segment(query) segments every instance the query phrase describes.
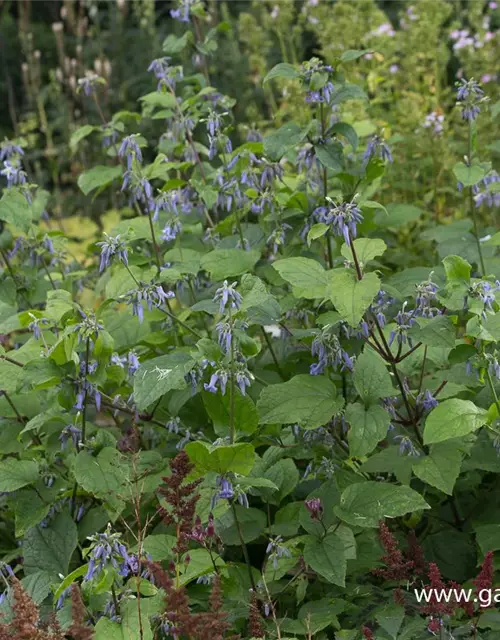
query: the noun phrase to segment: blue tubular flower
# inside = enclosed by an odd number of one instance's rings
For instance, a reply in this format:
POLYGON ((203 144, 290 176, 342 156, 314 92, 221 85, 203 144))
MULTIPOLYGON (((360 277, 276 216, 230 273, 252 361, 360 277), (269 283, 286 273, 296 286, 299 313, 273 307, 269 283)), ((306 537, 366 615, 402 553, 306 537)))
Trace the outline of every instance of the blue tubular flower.
POLYGON ((153 307, 161 307, 167 300, 175 297, 175 293, 172 291, 165 291, 162 286, 153 284, 151 285, 144 285, 126 294, 126 303, 132 305, 132 314, 138 317, 139 323, 142 323, 144 318, 144 313, 143 302, 145 302, 149 311, 151 311, 153 307))
POLYGON ((233 282, 230 286, 227 280, 224 280, 222 288, 217 289, 213 299, 215 302, 220 301, 219 312, 223 313, 229 302, 230 309, 239 309, 242 301, 242 296, 234 288, 237 284, 237 282, 233 282))
POLYGON ((318 362, 310 366, 310 375, 318 375, 322 374, 327 366, 331 366, 336 369, 340 368, 341 371, 348 370, 352 371, 354 366, 353 360, 341 346, 338 337, 332 331, 330 325, 326 325, 319 335, 314 339, 311 348, 311 354, 318 357, 318 362))
POLYGON ((489 207, 500 207, 500 191, 489 191, 489 185, 500 182, 500 176, 496 171, 492 171, 480 183, 485 187, 485 191, 479 192, 474 197, 476 208, 484 204, 489 207))
POLYGON ((457 101, 462 110, 462 118, 467 121, 471 121, 475 120, 480 111, 479 105, 486 100, 484 93, 478 82, 472 78, 468 80, 462 79, 457 85, 457 101))
POLYGON ((24 156, 24 152, 21 146, 12 141, 6 139, 0 143, 0 162, 4 162, 5 160, 9 160, 15 156, 24 156))
POLYGON ((407 342, 411 349, 412 346, 412 341, 407 335, 408 331, 415 322, 415 317, 414 319, 415 311, 409 312, 405 310, 407 303, 405 300, 402 308, 395 317, 395 321, 398 327, 392 331, 389 340, 389 345, 392 345, 397 336, 397 344, 404 344, 407 342))
POLYGON ((186 23, 190 23, 190 8, 192 3, 193 5, 194 0, 181 0, 179 7, 176 9, 170 10, 171 17, 181 22, 186 23))
POLYGON ((67 443, 70 438, 73 444, 77 449, 81 438, 82 433, 81 429, 72 424, 65 427, 62 431, 59 437, 59 440, 61 444, 61 449, 65 449, 67 443))
POLYGON ((132 134, 123 138, 123 139, 119 149, 118 154, 120 158, 126 157, 127 163, 127 168, 131 171, 134 158, 141 164, 143 159, 142 152, 137 142, 137 138, 140 138, 139 134, 132 134))
POLYGON ((95 91, 99 84, 105 84, 105 80, 94 72, 88 71, 83 78, 78 79, 77 83, 78 87, 77 90, 82 92, 87 96, 91 96, 95 91))
POLYGON ((216 330, 218 334, 218 342, 223 352, 227 354, 231 352, 232 336, 232 325, 228 322, 219 322, 216 326, 216 330))
POLYGON ((417 305, 414 311, 414 316, 420 316, 424 318, 433 318, 435 314, 439 313, 439 309, 432 304, 437 301, 436 294, 438 288, 436 284, 431 280, 433 273, 431 272, 429 279, 417 285, 416 286, 416 301, 417 305))
POLYGON ((337 236, 343 237, 347 245, 350 246, 351 237, 356 239, 357 231, 357 224, 363 222, 363 216, 359 208, 354 201, 341 203, 337 205, 332 200, 327 198, 331 206, 327 209, 325 214, 322 210, 316 214, 318 220, 331 226, 332 232, 337 236))
POLYGON ((478 299, 483 303, 484 307, 482 313, 482 317, 486 318, 488 311, 494 311, 493 304, 496 300, 495 296, 495 292, 500 290, 500 282, 497 280, 494 287, 489 281, 480 281, 473 284, 469 289, 468 295, 474 299, 478 299))
POLYGON ((204 383, 204 389, 212 393, 217 393, 218 390, 217 385, 219 385, 222 395, 225 395, 226 388, 227 382, 229 378, 229 372, 223 369, 219 369, 211 375, 209 383, 204 383))
POLYGON ((138 359, 137 355, 134 350, 130 350, 127 357, 128 368, 128 372, 130 376, 134 375, 135 373, 138 369, 140 365, 139 359, 138 359))
POLYGON ((235 494, 234 495, 234 490, 231 482, 225 477, 219 476, 216 483, 219 488, 218 497, 220 499, 225 499, 229 500, 233 498, 235 494))
POLYGON ((281 246, 285 246, 286 236, 286 231, 292 229, 291 225, 284 223, 280 223, 273 232, 267 239, 266 243, 272 245, 272 252, 274 256, 278 251, 281 246))
POLYGON ((25 184, 27 180, 27 174, 22 169, 22 167, 19 161, 15 159, 10 160, 4 160, 4 168, 0 171, 0 175, 6 177, 8 187, 25 184))
POLYGON ((383 161, 393 162, 393 158, 389 147, 382 137, 375 134, 370 140, 363 156, 363 161, 368 162, 371 158, 379 156, 383 161))
POLYGON ((106 533, 99 533, 88 538, 92 543, 90 549, 90 557, 87 572, 84 578, 84 582, 89 581, 100 574, 104 568, 114 568, 118 574, 124 577, 128 576, 129 572, 128 564, 130 557, 125 546, 121 541, 121 534, 112 532, 109 524, 106 533))
POLYGON ((486 354, 486 358, 488 365, 488 369, 489 373, 493 375, 498 379, 500 379, 500 364, 498 361, 497 357, 491 354, 486 354))
POLYGON ((407 436, 402 435, 398 435, 393 438, 395 441, 399 441, 399 455, 406 455, 414 457, 419 457, 420 453, 415 447, 411 439, 407 436))
POLYGON ((439 402, 435 399, 430 390, 426 390, 426 391, 418 395, 416 401, 425 411, 430 411, 438 406, 439 402))
POLYGON ((273 568, 276 569, 278 568, 278 560, 283 557, 290 558, 291 554, 290 550, 282 544, 283 540, 282 536, 277 536, 270 539, 266 549, 266 554, 268 554, 271 561, 272 559, 273 568))
POLYGON ((166 57, 159 58, 152 61, 147 70, 149 72, 153 72, 158 81, 157 90, 160 91, 163 86, 170 87, 171 89, 175 89, 176 81, 183 78, 183 74, 182 67, 170 67, 170 57, 166 57))
POLYGON ((104 233, 105 239, 104 241, 96 243, 96 245, 101 247, 100 264, 99 270, 101 274, 112 263, 112 259, 115 257, 128 267, 128 253, 126 243, 121 239, 119 235, 112 237, 104 233))
POLYGON ((182 231, 182 224, 178 219, 172 218, 165 226, 162 231, 161 236, 161 240, 168 242, 175 240, 182 231))

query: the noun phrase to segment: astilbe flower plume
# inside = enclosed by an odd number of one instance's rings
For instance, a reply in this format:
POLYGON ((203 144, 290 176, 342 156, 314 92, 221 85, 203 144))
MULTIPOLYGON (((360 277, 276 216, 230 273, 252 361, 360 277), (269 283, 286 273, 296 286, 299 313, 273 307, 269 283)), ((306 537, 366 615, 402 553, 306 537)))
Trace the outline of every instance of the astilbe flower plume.
POLYGON ((161 507, 160 512, 163 521, 166 526, 175 525, 177 533, 177 543, 173 549, 175 553, 182 553, 187 551, 192 533, 196 504, 200 497, 196 490, 202 480, 185 483, 187 477, 194 467, 185 452, 181 451, 169 463, 171 475, 162 479, 164 483, 159 489, 159 493, 167 503, 168 507, 161 507))
POLYGON ((472 581, 476 588, 477 592, 488 589, 492 589, 494 568, 493 565, 494 553, 490 550, 485 556, 480 572, 476 578, 472 581))
POLYGON ((260 613, 259 602, 256 594, 252 591, 249 605, 248 626, 248 636, 255 638, 261 638, 265 636, 265 629, 262 618, 260 613))
POLYGON ((373 574, 388 580, 407 580, 411 577, 414 567, 414 562, 406 558, 400 549, 398 542, 384 522, 381 522, 379 527, 380 529, 380 540, 385 551, 385 555, 381 558, 387 568, 378 568, 373 570, 373 574))

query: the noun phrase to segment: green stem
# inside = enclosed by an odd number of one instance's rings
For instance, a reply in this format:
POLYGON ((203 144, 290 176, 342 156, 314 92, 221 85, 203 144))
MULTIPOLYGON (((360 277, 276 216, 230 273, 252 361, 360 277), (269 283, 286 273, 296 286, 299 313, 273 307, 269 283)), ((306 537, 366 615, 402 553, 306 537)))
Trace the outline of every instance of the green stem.
MULTIPOLYGON (((474 203, 472 187, 471 185, 468 189, 468 197, 470 214, 473 221, 474 230, 474 234, 476 241, 482 275, 484 278, 486 272, 479 235, 476 210, 474 203)), ((473 147, 472 138, 473 133, 472 128, 472 121, 469 119, 468 128, 468 162, 470 166, 472 162, 473 147)))
POLYGON ((246 545, 244 541, 241 527, 240 523, 238 519, 236 508, 234 502, 231 502, 231 506, 234 519, 240 543, 244 557, 248 570, 251 585, 254 593, 257 593, 256 585, 254 580, 251 563, 246 545))
POLYGON ((486 376, 491 392, 493 396, 496 407, 497 409, 499 419, 500 417, 500 402, 497 395, 493 382, 491 375, 488 369, 486 369, 486 376))
POLYGON ((272 346, 272 342, 269 336, 262 325, 260 328, 263 336, 265 340, 270 353, 276 367, 276 369, 282 380, 286 379, 280 366, 276 355, 272 346))
POLYGON ((88 398, 87 385, 87 379, 89 371, 90 344, 90 337, 88 337, 86 343, 85 366, 85 390, 83 402, 82 419, 82 432, 81 443, 82 447, 85 443, 86 433, 86 422, 87 402, 88 398))
MULTIPOLYGON (((229 414, 230 443, 233 444, 235 440, 235 427, 234 423, 235 413, 235 382, 234 359, 234 334, 233 330, 234 324, 231 312, 231 308, 229 305, 229 320, 231 336, 230 361, 230 415, 229 414)), ((236 520, 236 513, 235 518, 236 520)))

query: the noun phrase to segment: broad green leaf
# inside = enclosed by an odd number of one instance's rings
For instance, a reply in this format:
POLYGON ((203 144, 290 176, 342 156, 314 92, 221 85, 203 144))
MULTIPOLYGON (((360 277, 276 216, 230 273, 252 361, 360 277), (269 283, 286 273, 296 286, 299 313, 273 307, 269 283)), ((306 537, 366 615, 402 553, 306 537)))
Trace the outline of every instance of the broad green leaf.
POLYGON ((114 180, 122 175, 122 170, 121 166, 111 166, 98 165, 81 174, 78 179, 78 185, 83 193, 87 195, 92 191, 98 188, 106 186, 114 180))
POLYGON ((358 281, 356 274, 352 271, 344 268, 334 270, 329 272, 329 280, 326 294, 331 300, 344 321, 353 327, 357 327, 363 315, 368 308, 379 291, 380 287, 380 281, 377 275, 372 272, 364 274, 362 280, 358 281))
MULTIPOLYGON (((236 513, 243 540, 246 543, 253 541, 260 536, 264 532, 267 522, 265 513, 259 509, 251 508, 247 509, 235 504, 236 513)), ((215 522, 216 533, 221 538, 224 545, 237 546, 241 545, 237 522, 235 522, 233 510, 229 509, 219 518, 215 522)))
POLYGON ((371 52, 370 50, 347 50, 342 53, 340 58, 341 62, 348 62, 353 61, 362 57, 371 52))
POLYGON ((300 75, 299 71, 293 66, 287 63, 279 63, 272 68, 265 77, 262 84, 266 84, 270 80, 276 78, 295 79, 299 77, 300 75))
POLYGON ((279 161, 286 151, 300 143, 305 137, 310 127, 301 127, 294 122, 290 122, 281 126, 280 128, 265 136, 264 141, 264 152, 272 161, 279 161))
POLYGON ((469 283, 472 267, 468 262, 459 256, 454 255, 450 255, 442 260, 445 270, 447 281, 453 283, 469 283))
POLYGON ((246 251, 242 249, 216 249, 203 256, 201 263, 201 267, 210 273, 213 279, 216 281, 237 276, 252 270, 255 264, 260 257, 260 252, 255 250, 246 251))
POLYGON ((359 403, 348 405, 345 413, 345 417, 350 426, 348 434, 349 448, 351 456, 362 457, 372 452, 380 441, 386 437, 388 428, 390 423, 390 416, 381 406, 373 405, 366 407, 359 403))
POLYGON ((71 135, 69 143, 70 148, 74 151, 78 145, 83 139, 87 137, 94 131, 98 129, 98 128, 88 124, 87 124, 80 127, 74 131, 71 135))
POLYGON ((195 466, 195 472, 201 476, 209 472, 214 472, 221 475, 230 472, 238 473, 244 475, 248 474, 252 469, 255 459, 255 452, 253 446, 249 443, 242 443, 219 446, 213 446, 201 441, 189 442, 184 449, 195 466))
POLYGON ((424 441, 425 445, 440 442, 466 435, 475 431, 485 424, 487 420, 487 410, 478 407, 472 402, 468 400, 454 399, 450 399, 442 402, 430 412, 426 419, 424 431, 424 441))
POLYGON ((340 173, 344 167, 344 163, 343 146, 338 142, 328 142, 323 144, 316 144, 314 148, 315 154, 320 163, 325 167, 332 170, 336 173, 340 173))
POLYGON ((321 237, 325 235, 329 231, 329 226, 323 223, 318 223, 313 225, 309 231, 307 235, 307 241, 309 247, 312 241, 321 237))
POLYGON ((444 442, 433 445, 431 449, 430 455, 417 459, 412 466, 413 472, 419 479, 449 495, 452 495, 454 486, 460 472, 462 458, 462 454, 454 442, 444 442))
POLYGON ((341 587, 345 587, 346 561, 344 551, 344 545, 341 539, 335 534, 330 534, 321 539, 314 537, 310 537, 307 541, 304 548, 304 560, 310 567, 329 582, 337 585, 341 587))
POLYGON ((319 427, 326 423, 342 409, 343 399, 336 397, 336 388, 330 380, 323 376, 299 375, 284 383, 272 385, 263 389, 260 395, 257 405, 261 424, 270 424, 274 423, 287 424, 298 424, 306 429, 319 427))
POLYGON ((0 391, 10 394, 15 393, 23 379, 23 368, 2 359, 0 362, 0 391))
POLYGON ((335 508, 335 512, 339 518, 351 525, 363 527, 377 527, 381 519, 399 517, 413 511, 431 508, 420 494, 408 487, 372 481, 367 481, 349 485, 341 495, 340 506, 335 508))
POLYGON ((154 534, 146 537, 143 542, 143 549, 145 553, 151 556, 153 562, 159 562, 173 559, 175 555, 172 551, 172 549, 175 545, 177 540, 175 536, 164 534, 154 534))
POLYGON ((185 585, 203 575, 214 573, 214 563, 222 569, 225 567, 225 563, 220 557, 215 554, 210 554, 208 549, 193 549, 188 552, 190 559, 189 563, 182 565, 181 572, 180 585, 185 585))
POLYGON ((387 473, 394 474, 398 481, 402 484, 410 485, 411 469, 406 456, 399 455, 399 446, 390 446, 374 454, 367 459, 362 465, 360 470, 366 473, 374 474, 387 473))
POLYGON ((405 609, 403 606, 395 604, 388 604, 375 616, 378 623, 390 636, 393 640, 397 640, 399 631, 405 617, 405 609))
MULTIPOLYGON (((378 256, 381 256, 386 251, 387 247, 386 243, 382 239, 360 238, 354 239, 354 247, 358 260, 363 264, 364 264, 378 256)), ((351 262, 353 262, 353 256, 351 247, 344 243, 341 248, 341 252, 344 257, 351 262)))
POLYGON ((15 526, 15 532, 17 537, 21 537, 25 535, 26 531, 39 524, 47 515, 51 507, 50 503, 44 500, 39 493, 33 489, 26 489, 21 491, 17 491, 9 498, 9 503, 14 512, 15 526))
POLYGON ((462 183, 465 188, 476 184, 485 177, 489 170, 488 165, 483 165, 477 162, 473 162, 470 166, 462 162, 458 162, 453 168, 453 171, 458 181, 462 183))
POLYGON ((324 298, 328 281, 327 277, 327 273, 321 265, 316 261, 308 258, 297 257, 295 258, 286 258, 273 263, 273 267, 280 275, 285 280, 292 285, 294 296, 299 298, 301 297, 309 299, 324 298))
POLYGON ((68 511, 63 511, 52 519, 47 527, 36 526, 28 531, 23 542, 24 561, 23 565, 25 573, 29 574, 44 570, 51 575, 53 580, 59 581, 59 574, 65 575, 68 573, 69 563, 77 544, 77 528, 68 511))
POLYGON ((156 107, 166 109, 171 109, 176 108, 176 97, 170 93, 165 91, 155 91, 141 97, 140 100, 143 104, 143 106, 156 107))
POLYGON ((0 202, 0 221, 4 221, 25 232, 29 231, 32 221, 32 209, 28 203, 24 194, 18 188, 12 187, 8 189, 4 189, 0 202))
POLYGON ((357 133, 355 129, 350 125, 346 123, 342 122, 337 122, 331 127, 330 132, 331 133, 345 137, 349 143, 353 148, 354 152, 357 148, 359 143, 359 138, 357 133))
POLYGON ((356 389, 364 401, 368 402, 393 395, 395 392, 390 375, 384 362, 376 353, 368 348, 365 348, 364 352, 360 355, 356 361, 353 376, 353 382, 356 389))
POLYGON ((361 87, 355 84, 346 83, 338 88, 333 94, 331 98, 331 104, 336 105, 344 102, 350 100, 366 100, 368 97, 361 87))
POLYGON ((167 55, 174 55, 180 53, 189 43, 192 39, 192 35, 191 31, 187 30, 180 38, 174 34, 169 34, 163 42, 162 46, 163 52, 167 55))
MULTIPOLYGON (((224 395, 205 392, 202 395, 204 404, 208 414, 213 421, 215 433, 220 436, 227 436, 229 433, 231 400, 228 393, 224 395)), ((244 396, 238 393, 233 397, 234 423, 236 432, 240 432, 250 435, 257 429, 259 422, 257 410, 253 401, 248 395, 244 396)))
POLYGON ((420 342, 428 347, 451 348, 455 347, 456 335, 456 330, 449 316, 439 315, 431 319, 418 318, 417 321, 410 330, 408 334, 414 343, 420 342))
POLYGON ((195 362, 189 355, 181 351, 177 351, 169 355, 161 356, 147 361, 141 364, 134 377, 134 400, 138 410, 145 410, 159 398, 169 391, 175 389, 179 390, 184 389, 187 385, 185 377, 194 366, 195 362))
POLYGON ((377 227, 398 227, 408 223, 419 219, 423 212, 419 207, 402 203, 392 203, 386 206, 386 212, 377 215, 376 220, 377 227))
POLYGON ((15 491, 25 486, 36 482, 39 478, 39 468, 37 463, 33 461, 23 460, 18 460, 14 458, 7 458, 0 462, 0 492, 10 492, 15 491))
POLYGON ((76 481, 84 490, 100 498, 105 499, 114 494, 125 492, 124 488, 128 478, 128 469, 124 462, 123 456, 116 450, 110 447, 104 447, 96 457, 92 456, 86 451, 81 451, 76 457, 73 470, 76 481))

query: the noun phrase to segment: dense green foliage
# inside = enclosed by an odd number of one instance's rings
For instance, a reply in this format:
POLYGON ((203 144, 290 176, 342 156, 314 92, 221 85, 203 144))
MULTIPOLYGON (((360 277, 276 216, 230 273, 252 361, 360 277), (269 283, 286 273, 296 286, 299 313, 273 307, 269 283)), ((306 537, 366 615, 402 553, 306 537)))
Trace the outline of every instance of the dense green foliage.
MULTIPOLYGON (((499 106, 494 68, 500 15, 495 3, 416 2, 392 8, 391 21, 374 2, 245 3, 238 10, 227 4, 183 0, 179 6, 147 3, 64 3, 64 22, 52 26, 60 68, 48 74, 28 29, 29 16, 19 8, 20 40, 29 60, 24 69, 27 110, 14 110, 13 132, 0 145, 0 392, 0 639, 145 640, 240 637, 405 640, 430 637, 494 640, 500 627, 494 600, 438 603, 429 589, 458 587, 492 594, 500 517, 500 359, 500 234, 496 229, 500 179, 495 170, 499 106), (64 62, 68 46, 80 57, 64 62)), ((14 20, 6 11, 1 26, 12 35, 14 20)))

